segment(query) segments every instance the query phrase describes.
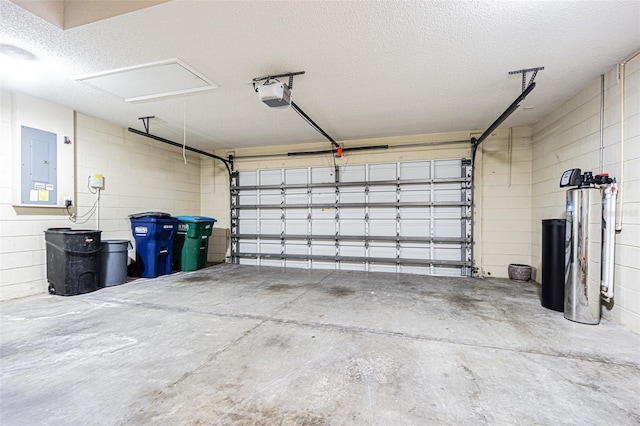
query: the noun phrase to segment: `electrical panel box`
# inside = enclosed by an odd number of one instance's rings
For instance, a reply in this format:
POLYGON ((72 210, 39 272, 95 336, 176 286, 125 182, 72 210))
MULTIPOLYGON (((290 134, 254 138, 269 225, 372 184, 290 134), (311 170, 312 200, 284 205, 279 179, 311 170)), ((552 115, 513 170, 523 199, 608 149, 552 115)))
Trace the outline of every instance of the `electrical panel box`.
POLYGON ((57 181, 57 134, 25 126, 21 126, 21 205, 56 205, 58 188, 57 181))
POLYGON ((12 205, 17 206, 47 208, 64 208, 72 205, 75 197, 75 159, 73 138, 74 132, 74 111, 68 108, 22 94, 11 93, 11 118, 12 160, 11 167, 13 180, 12 185, 12 205))

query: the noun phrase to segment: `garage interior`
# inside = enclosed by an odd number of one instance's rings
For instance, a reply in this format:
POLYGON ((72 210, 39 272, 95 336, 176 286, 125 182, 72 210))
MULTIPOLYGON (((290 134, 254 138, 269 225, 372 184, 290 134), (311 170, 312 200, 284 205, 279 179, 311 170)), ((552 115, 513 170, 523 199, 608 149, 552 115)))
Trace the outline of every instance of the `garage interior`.
POLYGON ((640 218, 640 3, 631 1, 559 2, 390 2, 38 1, 0 0, 1 117, 0 213, 1 424, 638 424, 640 408, 640 218), (127 283, 69 297, 48 294, 45 229, 65 227, 100 230, 103 238, 133 240, 130 215, 142 212, 215 217, 206 268, 151 278, 128 277, 127 283), (615 177, 615 220, 610 290, 598 313, 599 325, 568 321, 561 312, 541 306, 543 267, 542 220, 566 218, 567 190, 558 185, 563 172, 573 169, 615 177), (38 152, 54 180, 33 177, 43 166, 27 161, 21 134, 34 129, 52 135, 52 143, 38 152), (531 266, 531 280, 509 280, 509 265, 531 266))

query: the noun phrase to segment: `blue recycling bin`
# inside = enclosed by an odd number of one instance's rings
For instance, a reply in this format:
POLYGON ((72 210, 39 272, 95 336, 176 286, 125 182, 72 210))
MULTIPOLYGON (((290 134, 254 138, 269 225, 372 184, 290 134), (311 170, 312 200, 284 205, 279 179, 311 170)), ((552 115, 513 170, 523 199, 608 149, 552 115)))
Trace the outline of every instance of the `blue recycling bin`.
POLYGON ((178 228, 180 221, 166 213, 158 212, 146 212, 129 216, 131 223, 131 228, 136 244, 136 263, 139 276, 145 278, 154 278, 163 275, 167 275, 171 273, 172 269, 173 245, 173 240, 178 228))

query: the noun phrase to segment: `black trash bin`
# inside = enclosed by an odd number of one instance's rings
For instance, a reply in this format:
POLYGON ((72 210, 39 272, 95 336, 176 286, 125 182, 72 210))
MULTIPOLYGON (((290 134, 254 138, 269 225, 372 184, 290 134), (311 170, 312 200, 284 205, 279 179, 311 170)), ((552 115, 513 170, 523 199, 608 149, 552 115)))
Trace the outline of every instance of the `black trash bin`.
POLYGON ((565 219, 547 219, 542 221, 542 276, 541 303, 543 307, 557 311, 564 312, 565 262, 565 219))
POLYGON ((49 283, 49 294, 68 296, 92 292, 99 288, 99 276, 101 237, 101 230, 74 230, 70 228, 50 228, 45 231, 47 266, 47 279, 49 283))

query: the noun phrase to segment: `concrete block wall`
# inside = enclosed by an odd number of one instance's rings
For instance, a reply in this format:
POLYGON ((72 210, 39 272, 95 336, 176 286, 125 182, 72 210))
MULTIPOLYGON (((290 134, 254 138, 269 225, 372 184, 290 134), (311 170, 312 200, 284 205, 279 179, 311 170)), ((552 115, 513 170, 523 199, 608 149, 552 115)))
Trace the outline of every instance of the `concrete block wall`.
POLYGON ((481 144, 477 154, 476 167, 478 182, 476 186, 476 199, 477 211, 474 230, 476 241, 475 254, 479 276, 507 277, 509 263, 531 265, 531 253, 530 249, 531 239, 531 163, 532 151, 531 128, 527 127, 512 128, 500 129, 481 144))
MULTIPOLYGON (((188 154, 185 166, 180 150, 130 133, 118 126, 80 114, 75 114, 75 179, 76 193, 74 201, 76 208, 71 210, 84 215, 96 201, 96 195, 90 193, 87 187, 87 179, 92 172, 104 174, 106 188, 102 191, 100 206, 100 227, 103 239, 132 239, 128 214, 144 211, 164 211, 174 214, 200 215, 200 160, 198 156, 188 154)), ((12 96, 7 92, 2 90, 0 126, 1 143, 0 170, 0 300, 22 297, 45 292, 47 288, 44 230, 51 227, 70 227, 78 229, 98 229, 95 214, 84 224, 70 222, 65 209, 53 208, 17 207, 12 204, 12 189, 14 172, 17 165, 13 159, 13 152, 15 148, 12 121, 12 96)))
MULTIPOLYGON (((518 263, 531 264, 530 240, 531 149, 530 128, 499 129, 482 144, 478 154, 476 184, 480 196, 476 198, 476 226, 483 231, 476 233, 478 239, 474 255, 479 274, 506 278, 508 263, 518 263), (508 150, 510 140, 513 149, 510 156, 508 150)), ((416 146, 392 148, 388 150, 348 152, 341 158, 336 159, 337 165, 393 162, 470 157, 470 143, 423 146, 419 144, 447 141, 469 141, 472 135, 470 131, 455 132, 349 141, 343 141, 345 147, 384 145, 403 145, 412 144, 416 146)), ((218 221, 209 249, 209 261, 223 262, 229 254, 228 248, 230 229, 228 174, 221 162, 205 160, 202 170, 202 203, 204 214, 210 212, 218 221)), ((294 157, 283 155, 273 155, 293 151, 311 151, 329 149, 329 142, 325 143, 266 147, 235 150, 236 159, 236 170, 249 170, 325 166, 333 166, 330 155, 294 157), (246 159, 242 157, 263 155, 267 157, 246 159)), ((226 158, 228 151, 220 151, 215 153, 226 158)))
MULTIPOLYGON (((604 308, 603 315, 635 331, 640 332, 640 223, 640 55, 626 65, 624 133, 624 152, 621 151, 621 85, 618 76, 618 67, 611 68, 605 75, 604 147, 602 151, 603 171, 619 179, 624 178, 621 186, 624 193, 621 206, 623 213, 622 232, 616 235, 615 263, 614 304, 604 308), (620 172, 624 163, 624 177, 620 172)), ((599 172, 601 151, 600 145, 601 78, 595 78, 588 86, 533 127, 532 196, 532 234, 531 255, 534 266, 541 268, 541 219, 565 218, 565 190, 558 187, 560 177, 563 171, 574 168, 580 168, 584 171, 599 172)))

